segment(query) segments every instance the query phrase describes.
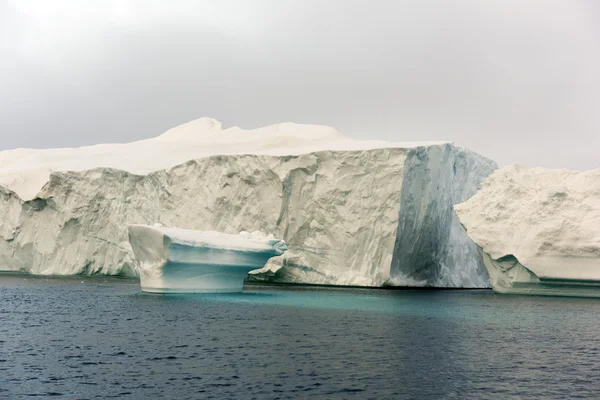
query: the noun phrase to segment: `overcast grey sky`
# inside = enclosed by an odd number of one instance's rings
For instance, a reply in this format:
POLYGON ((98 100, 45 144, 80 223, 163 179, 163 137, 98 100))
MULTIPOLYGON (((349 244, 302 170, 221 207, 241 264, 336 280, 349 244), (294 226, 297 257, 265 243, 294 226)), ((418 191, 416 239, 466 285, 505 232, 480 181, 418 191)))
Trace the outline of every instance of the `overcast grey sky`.
POLYGON ((330 125, 352 137, 384 139, 394 141, 451 140, 503 163, 519 162, 526 165, 583 169, 600 168, 600 2, 589 0, 458 0, 454 1, 271 0, 158 1, 0 0, 0 148, 77 146, 105 142, 125 142, 156 136, 172 126, 209 115, 229 126, 252 128, 284 121, 330 125))

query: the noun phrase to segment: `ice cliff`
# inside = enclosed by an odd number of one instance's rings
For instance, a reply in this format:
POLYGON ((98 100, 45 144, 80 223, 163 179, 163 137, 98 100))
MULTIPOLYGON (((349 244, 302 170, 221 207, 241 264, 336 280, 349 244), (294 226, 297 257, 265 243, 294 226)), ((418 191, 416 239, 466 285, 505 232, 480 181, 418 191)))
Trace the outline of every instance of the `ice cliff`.
POLYGON ((496 171, 486 179, 481 190, 469 200, 454 207, 468 234, 479 247, 490 275, 491 282, 496 292, 564 295, 600 295, 600 170, 583 172, 524 167, 513 165, 496 171))
POLYGON ((259 232, 242 232, 236 236, 217 232, 208 232, 143 225, 130 225, 129 230, 129 240, 138 265, 142 291, 164 293, 233 292, 242 290, 244 279, 251 270, 262 268, 271 257, 282 255, 287 249, 285 242, 259 232))
POLYGON ((467 236, 451 208, 477 192, 480 182, 497 167, 491 160, 448 143, 391 143, 348 139, 332 128, 307 125, 281 124, 249 131, 233 128, 223 130, 217 120, 203 119, 175 128, 154 139, 126 144, 99 145, 75 149, 30 150, 24 149, 0 152, 0 216, 0 269, 21 270, 39 274, 139 274, 127 236, 127 224, 160 224, 188 229, 236 234, 241 231, 261 231, 285 239, 290 249, 284 256, 273 258, 261 272, 251 275, 251 279, 284 282, 377 286, 384 284, 453 287, 481 287, 489 284, 476 246, 467 236))

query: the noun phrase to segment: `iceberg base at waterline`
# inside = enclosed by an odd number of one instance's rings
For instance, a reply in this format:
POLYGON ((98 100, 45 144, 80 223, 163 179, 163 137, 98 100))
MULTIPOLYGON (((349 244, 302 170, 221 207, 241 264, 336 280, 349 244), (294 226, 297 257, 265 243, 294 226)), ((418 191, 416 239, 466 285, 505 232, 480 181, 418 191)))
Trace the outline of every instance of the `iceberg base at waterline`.
POLYGON ((210 231, 200 231, 144 225, 130 225, 128 229, 130 242, 138 267, 142 291, 156 293, 205 293, 236 292, 242 290, 244 279, 251 270, 262 268, 271 257, 282 255, 288 248, 285 242, 259 232, 244 232, 234 235, 210 231))
POLYGON ((588 259, 561 260, 543 259, 547 266, 555 266, 545 275, 538 276, 533 270, 529 269, 519 262, 513 255, 509 255, 495 259, 480 248, 483 259, 495 292, 503 294, 537 295, 542 296, 587 297, 600 298, 600 277, 598 273, 600 266, 598 262, 590 263, 588 259), (560 273, 561 268, 576 268, 585 273, 576 276, 560 273))

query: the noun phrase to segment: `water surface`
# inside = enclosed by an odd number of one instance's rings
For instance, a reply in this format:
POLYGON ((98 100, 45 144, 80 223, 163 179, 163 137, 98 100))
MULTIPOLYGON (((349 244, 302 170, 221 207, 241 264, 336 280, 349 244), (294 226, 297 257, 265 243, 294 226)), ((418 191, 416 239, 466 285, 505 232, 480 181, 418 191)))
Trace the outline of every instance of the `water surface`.
POLYGON ((138 281, 109 278, 46 278, 6 274, 0 276, 0 398, 50 397, 76 399, 109 398, 146 398, 284 399, 289 398, 333 399, 532 398, 600 398, 600 300, 586 299, 504 296, 487 291, 406 291, 247 286, 241 294, 154 295, 140 293, 138 281))

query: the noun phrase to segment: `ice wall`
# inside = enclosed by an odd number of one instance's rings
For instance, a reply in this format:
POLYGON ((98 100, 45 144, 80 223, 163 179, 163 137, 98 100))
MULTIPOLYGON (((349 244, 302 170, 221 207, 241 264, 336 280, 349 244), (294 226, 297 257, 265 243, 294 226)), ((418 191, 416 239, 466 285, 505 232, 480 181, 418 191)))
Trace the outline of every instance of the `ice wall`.
MULTIPOLYGON (((487 285, 480 257, 452 212, 452 205, 475 193, 479 184, 496 166, 490 160, 447 143, 413 144, 351 150, 325 150, 296 155, 217 155, 195 159, 173 167, 143 174, 105 167, 78 171, 55 171, 33 199, 25 201, 15 192, 4 190, 0 199, 0 209, 4 222, 0 230, 0 268, 44 274, 138 274, 138 267, 127 239, 127 224, 160 224, 196 230, 231 233, 257 230, 283 238, 289 244, 289 252, 270 261, 263 272, 251 275, 255 280, 361 286, 400 285, 475 287, 487 285)), ((267 132, 268 143, 290 143, 280 137, 276 140, 267 132)), ((171 136, 160 140, 177 141, 171 136)))
POLYGON ((495 164, 472 152, 452 146, 435 146, 411 150, 405 163, 398 221, 398 228, 391 267, 391 278, 388 283, 395 286, 475 287, 484 287, 488 285, 488 277, 481 265, 481 261, 475 245, 466 235, 452 209, 453 205, 470 197, 478 190, 479 183, 495 169, 495 164))

